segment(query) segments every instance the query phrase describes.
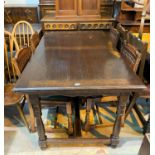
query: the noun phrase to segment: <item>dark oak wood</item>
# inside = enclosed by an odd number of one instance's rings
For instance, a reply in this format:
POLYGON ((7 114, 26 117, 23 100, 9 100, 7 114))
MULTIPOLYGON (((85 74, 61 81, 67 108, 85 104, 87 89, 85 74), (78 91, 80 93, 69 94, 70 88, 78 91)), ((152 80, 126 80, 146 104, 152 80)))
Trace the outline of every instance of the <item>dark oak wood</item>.
POLYGON ((70 16, 79 16, 78 19, 81 16, 88 16, 99 17, 100 15, 100 0, 71 0, 67 1, 69 0, 56 0, 56 16, 61 16, 65 17, 70 16))
POLYGON ((110 27, 110 32, 111 40, 113 44, 113 47, 116 48, 117 47, 120 36, 120 34, 117 29, 116 29, 112 27, 111 29, 110 27))
POLYGON ((32 52, 34 53, 37 46, 38 46, 40 39, 39 35, 37 31, 35 31, 31 36, 30 40, 32 52))
MULTIPOLYGON (((140 78, 144 81, 144 69, 147 53, 147 48, 148 44, 146 42, 142 42, 139 38, 135 36, 131 33, 129 32, 127 35, 127 42, 133 45, 141 54, 142 55, 141 62, 140 62, 138 74, 140 78)), ((140 92, 140 94, 134 93, 131 97, 131 99, 128 106, 126 110, 125 119, 126 119, 128 115, 131 111, 133 107, 134 107, 134 108, 142 123, 144 127, 144 131, 145 133, 145 128, 150 126, 146 124, 149 124, 149 120, 146 121, 140 111, 138 107, 136 102, 139 96, 140 97, 145 99, 149 99, 150 97, 150 88, 148 84, 147 90, 141 94, 140 92)))
POLYGON ((70 1, 66 0, 55 0, 56 6, 56 16, 67 16, 65 17, 70 16, 77 16, 78 10, 77 11, 78 7, 77 0, 68 0, 70 1))
POLYGON ((124 43, 124 44, 121 50, 121 54, 123 58, 132 69, 135 73, 136 73, 141 60, 142 55, 135 47, 128 43, 124 43))
POLYGON ((37 130, 39 138, 39 146, 43 149, 47 147, 46 139, 47 139, 46 135, 45 134, 45 129, 42 121, 41 114, 42 116, 41 109, 41 105, 39 99, 39 97, 34 95, 29 95, 29 99, 32 105, 34 112, 34 113, 36 120, 37 126, 37 130))
POLYGON ((139 77, 143 80, 143 76, 145 63, 147 55, 147 50, 148 44, 147 42, 143 42, 142 40, 135 36, 130 32, 127 34, 127 42, 134 46, 142 55, 142 58, 140 64, 138 73, 139 77))
MULTIPOLYGON (((44 16, 49 15, 53 15, 54 17, 56 8, 55 4, 56 6, 55 0, 40 0, 39 2, 39 6, 40 18, 41 20, 44 16)), ((112 0, 101 0, 100 11, 101 16, 107 16, 112 17, 113 15, 114 1, 112 0)))
POLYGON ((127 32, 128 32, 119 22, 116 27, 116 28, 118 31, 120 35, 118 42, 117 48, 120 52, 123 45, 124 41, 128 40, 127 39, 127 32))
POLYGON ((125 64, 124 60, 119 58, 112 53, 116 51, 112 47, 112 42, 110 41, 110 37, 109 32, 93 31, 80 31, 78 32, 49 32, 45 34, 40 43, 35 54, 30 62, 24 71, 14 90, 18 92, 18 91, 22 91, 28 93, 37 93, 41 90, 45 93, 51 93, 61 95, 69 95, 73 96, 78 95, 85 96, 89 95, 93 93, 93 95, 97 94, 101 95, 106 92, 112 92, 117 89, 121 92, 125 93, 133 90, 138 91, 145 88, 145 87, 136 75, 133 74, 131 69, 125 64))
POLYGON ((115 19, 110 16, 102 16, 101 18, 91 17, 85 17, 81 16, 80 18, 76 17, 58 18, 54 16, 50 15, 46 15, 48 16, 45 16, 41 19, 42 25, 44 31, 51 30, 78 30, 76 29, 83 30, 91 30, 96 29, 94 30, 105 29, 110 29, 110 28, 113 24, 115 20, 115 19))
POLYGON ((29 94, 32 101, 31 100, 34 110, 36 107, 36 115, 38 123, 38 131, 39 135, 41 144, 40 145, 43 149, 47 143, 45 134, 41 119, 38 96, 39 94, 44 95, 61 95, 73 97, 73 104, 75 115, 74 136, 79 136, 81 129, 79 111, 79 105, 82 101, 82 97, 86 98, 92 96, 106 94, 115 94, 121 95, 120 101, 118 105, 117 116, 112 135, 111 140, 112 145, 117 145, 119 140, 120 126, 123 115, 124 117, 125 106, 126 108, 125 96, 129 95, 132 91, 139 92, 144 91, 145 87, 140 80, 126 64, 121 57, 116 56, 116 49, 113 48, 112 42, 110 38, 110 32, 96 31, 72 31, 62 32, 51 32, 45 33, 41 41, 38 46, 37 50, 34 54, 31 60, 23 72, 22 76, 17 82, 15 87, 13 90, 16 92, 29 94))
MULTIPOLYGON (((44 31, 45 30, 65 30, 88 29, 110 29, 110 28, 113 24, 114 19, 112 18, 113 10, 113 1, 108 1, 102 0, 100 3, 100 0, 73 0, 67 1, 63 0, 55 0, 54 5, 55 3, 55 13, 48 14, 44 15, 42 19, 41 19, 44 31)), ((46 5, 50 5, 51 7, 51 2, 48 1, 48 4, 45 0, 46 5)), ((44 2, 39 2, 42 3, 44 2)))
POLYGON ((96 18, 101 16, 100 11, 100 0, 90 0, 92 1, 88 0, 78 0, 78 15, 83 16, 92 16, 96 17, 96 18))
POLYGON ((115 123, 111 137, 112 139, 111 145, 114 146, 116 146, 119 142, 119 135, 121 127, 121 123, 123 122, 121 122, 123 118, 125 113, 126 103, 128 96, 122 96, 122 94, 119 98, 119 104, 117 104, 117 114, 116 118, 115 123))
POLYGON ((82 102, 81 98, 77 97, 75 97, 74 100, 73 104, 74 110, 74 115, 75 119, 74 124, 74 136, 80 137, 81 135, 81 127, 80 112, 80 103, 82 103, 82 102))
MULTIPOLYGON (((124 60, 127 64, 133 71, 135 74, 137 70, 141 59, 141 54, 135 47, 128 43, 127 44, 125 40, 124 43, 121 49, 121 55, 124 60)), ((110 99, 112 100, 107 101, 103 98, 108 96, 104 96, 104 93, 103 96, 100 97, 100 100, 98 96, 95 102, 94 100, 92 104, 91 102, 93 101, 89 101, 89 98, 87 101, 86 114, 87 112, 86 117, 86 123, 85 128, 87 132, 89 129, 89 115, 91 108, 91 106, 93 110, 93 107, 95 111, 96 111, 94 107, 95 105, 98 112, 98 106, 97 101, 99 104, 99 102, 103 103, 108 102, 113 102, 113 98, 110 99), (95 104, 92 106, 92 105, 94 102, 95 104)), ((100 122, 102 122, 101 119, 100 113, 98 113, 99 118, 98 116, 100 122)), ((124 117, 122 117, 122 126, 124 126, 124 117)), ((118 104, 117 98, 119 97, 117 96, 115 96, 116 100, 115 102, 118 104)), ((111 38, 112 42, 114 42, 113 39, 112 40, 111 38)), ((113 31, 115 30, 114 28, 113 31)), ((114 35, 113 37, 115 38, 114 35)), ((110 33, 112 33, 111 31, 110 33)), ((115 46, 116 48, 116 45, 115 46)), ((127 100, 126 101, 127 103, 127 100)))
POLYGON ((50 143, 54 144, 58 144, 57 145, 61 144, 66 145, 70 144, 75 145, 77 146, 78 144, 81 145, 81 144, 86 145, 94 144, 94 146, 98 145, 102 145, 103 147, 103 143, 104 144, 108 145, 112 143, 111 142, 109 138, 110 137, 108 137, 104 139, 102 138, 86 138, 88 139, 84 138, 68 138, 70 139, 62 138, 53 138, 47 139, 47 143, 52 144, 50 143))

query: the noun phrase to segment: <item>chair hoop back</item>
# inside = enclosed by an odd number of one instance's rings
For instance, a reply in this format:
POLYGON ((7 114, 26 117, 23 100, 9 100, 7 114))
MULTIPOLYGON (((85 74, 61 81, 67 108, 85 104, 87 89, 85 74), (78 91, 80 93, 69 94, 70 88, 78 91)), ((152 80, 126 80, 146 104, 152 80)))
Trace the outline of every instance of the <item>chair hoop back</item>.
POLYGON ((144 42, 139 38, 134 35, 130 32, 128 32, 127 37, 127 43, 131 44, 133 46, 140 52, 142 56, 139 68, 138 76, 139 75, 141 79, 143 79, 143 75, 145 63, 146 58, 147 54, 147 50, 148 44, 147 42, 144 42))
POLYGON ((5 30, 4 32, 5 38, 4 36, 4 56, 5 70, 5 74, 7 71, 8 79, 10 83, 15 81, 16 79, 16 77, 12 61, 13 57, 14 54, 19 51, 19 47, 17 42, 15 38, 13 37, 11 33, 5 30), (7 37, 8 38, 6 41, 5 37, 7 37))
POLYGON ((30 23, 26 21, 20 21, 18 22, 14 25, 12 33, 13 35, 17 40, 19 47, 21 48, 30 46, 30 39, 31 35, 35 32, 34 31, 30 23))

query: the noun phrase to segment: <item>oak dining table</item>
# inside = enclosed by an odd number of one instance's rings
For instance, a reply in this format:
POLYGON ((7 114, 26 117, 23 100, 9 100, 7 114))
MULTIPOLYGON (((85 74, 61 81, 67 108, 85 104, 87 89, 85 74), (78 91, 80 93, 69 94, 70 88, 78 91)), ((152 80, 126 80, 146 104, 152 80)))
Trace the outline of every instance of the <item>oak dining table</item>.
POLYGON ((85 143, 97 143, 110 144, 115 147, 119 142, 119 136, 121 128, 121 120, 124 115, 127 102, 127 97, 133 92, 139 92, 144 91, 146 87, 134 72, 129 67, 115 48, 113 47, 109 31, 46 31, 43 36, 34 54, 24 70, 21 76, 18 80, 13 90, 15 93, 23 93, 28 95, 33 108, 36 119, 37 129, 39 140, 39 144, 42 149, 47 147, 48 143, 85 143), (81 133, 82 128, 80 118, 80 104, 83 98, 87 98, 95 96, 100 96, 103 95, 115 95, 119 96, 119 101, 117 107, 117 111, 115 121, 111 135, 107 135, 107 138, 82 138, 81 133), (65 139, 61 138, 47 138, 41 116, 41 108, 39 98, 40 95, 48 95, 53 96, 58 95, 71 97, 74 101, 73 104, 75 120, 74 123, 74 136, 65 139))

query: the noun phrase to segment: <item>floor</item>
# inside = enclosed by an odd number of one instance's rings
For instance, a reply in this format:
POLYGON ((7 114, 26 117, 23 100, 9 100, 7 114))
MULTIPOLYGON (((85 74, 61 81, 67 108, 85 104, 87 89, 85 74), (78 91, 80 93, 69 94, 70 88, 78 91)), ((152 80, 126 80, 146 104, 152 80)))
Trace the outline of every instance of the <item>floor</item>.
MULTIPOLYGON (((74 145, 50 145, 47 149, 43 151, 39 148, 38 143, 38 138, 37 133, 29 133, 27 129, 24 126, 17 112, 16 107, 11 107, 5 108, 5 132, 4 130, 5 140, 4 142, 5 146, 5 155, 52 155, 50 154, 57 155, 88 155, 86 154, 93 155, 137 155, 142 142, 143 137, 142 130, 142 125, 139 120, 134 110, 131 112, 126 121, 124 126, 121 131, 120 138, 120 142, 117 148, 111 148, 110 146, 106 146, 102 144, 98 145, 84 145, 80 144, 74 145)), ((115 115, 115 111, 116 111, 115 107, 107 104, 100 106, 100 112, 102 119, 104 123, 104 127, 92 128, 90 132, 86 132, 82 131, 83 138, 89 137, 91 138, 98 137, 102 137, 111 134, 112 130, 111 124, 114 122, 115 115)), ((43 116, 43 120, 46 128, 53 127, 52 123, 54 119, 55 113, 55 108, 48 109, 42 109, 43 116)), ((67 121, 66 112, 64 107, 60 107, 58 117, 58 127, 67 128, 67 121)), ((144 103, 140 105, 142 111, 145 115, 149 112, 149 108, 148 103, 142 102, 140 103, 144 103)), ((67 133, 48 133, 47 136, 50 137, 63 137, 67 138, 67 133)), ((85 107, 82 106, 80 116, 81 116, 81 120, 84 124, 85 112, 85 107)), ((91 124, 98 123, 96 118, 91 120, 91 124)), ((25 111, 28 121, 29 119, 29 115, 27 111, 27 107, 25 107, 25 111)), ((93 118, 93 112, 91 112, 91 118, 93 118)))

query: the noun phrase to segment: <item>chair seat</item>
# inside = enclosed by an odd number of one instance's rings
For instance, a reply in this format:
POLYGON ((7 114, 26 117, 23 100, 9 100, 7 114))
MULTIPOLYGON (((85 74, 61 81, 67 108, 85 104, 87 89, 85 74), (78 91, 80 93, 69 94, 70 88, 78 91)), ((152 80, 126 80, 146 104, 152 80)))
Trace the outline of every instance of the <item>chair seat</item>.
POLYGON ((5 106, 8 106, 16 104, 21 101, 24 96, 23 94, 17 94, 13 92, 12 91, 14 85, 12 84, 5 84, 4 89, 4 102, 5 106))

